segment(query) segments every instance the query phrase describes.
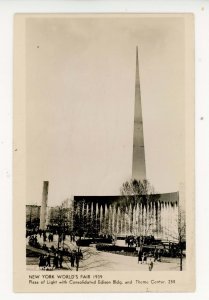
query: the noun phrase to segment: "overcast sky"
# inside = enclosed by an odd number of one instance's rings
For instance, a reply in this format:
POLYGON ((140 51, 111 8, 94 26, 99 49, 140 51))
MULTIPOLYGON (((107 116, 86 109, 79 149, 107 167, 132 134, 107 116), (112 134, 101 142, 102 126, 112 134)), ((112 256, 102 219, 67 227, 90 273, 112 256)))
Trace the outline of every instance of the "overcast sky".
POLYGON ((26 125, 27 159, 27 203, 41 204, 42 186, 44 180, 49 180, 49 205, 55 205, 74 195, 118 195, 123 182, 131 178, 133 137, 136 49, 137 44, 139 48, 139 61, 142 107, 144 127, 145 153, 147 176, 158 193, 178 191, 180 182, 184 182, 184 109, 185 85, 184 76, 185 69, 184 18, 180 17, 123 17, 118 16, 105 17, 101 15, 96 17, 71 17, 66 15, 62 18, 48 17, 29 17, 26 21, 26 100, 27 121, 26 125))

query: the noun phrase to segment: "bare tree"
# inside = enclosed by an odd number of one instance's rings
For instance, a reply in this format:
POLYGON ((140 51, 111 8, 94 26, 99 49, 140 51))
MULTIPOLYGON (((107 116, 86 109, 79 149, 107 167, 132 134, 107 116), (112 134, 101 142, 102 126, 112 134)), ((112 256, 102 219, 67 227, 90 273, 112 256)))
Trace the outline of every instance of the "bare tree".
POLYGON ((168 228, 164 226, 162 229, 170 238, 174 243, 172 243, 170 244, 176 247, 171 251, 176 255, 177 254, 179 258, 180 262, 179 267, 180 265, 180 271, 184 270, 183 269, 183 256, 184 258, 183 250, 185 249, 186 245, 186 221, 185 210, 183 206, 179 204, 178 209, 178 214, 175 221, 177 230, 170 232, 172 231, 168 228))
POLYGON ((183 244, 186 240, 186 224, 185 211, 181 208, 183 207, 179 206, 178 223, 178 238, 180 250, 180 271, 184 270, 183 269, 182 263, 183 259, 183 244))
POLYGON ((51 208, 50 212, 49 225, 51 228, 55 229, 58 235, 58 249, 62 240, 64 242, 66 232, 69 230, 69 208, 66 207, 63 202, 61 205, 51 208))

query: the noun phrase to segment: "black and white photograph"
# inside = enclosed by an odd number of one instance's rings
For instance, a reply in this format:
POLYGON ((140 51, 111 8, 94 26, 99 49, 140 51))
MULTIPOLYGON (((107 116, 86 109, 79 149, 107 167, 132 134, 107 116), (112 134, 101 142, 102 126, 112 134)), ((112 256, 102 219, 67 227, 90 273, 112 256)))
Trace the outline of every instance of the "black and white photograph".
MULTIPOLYGON (((24 151, 24 190, 22 202, 24 206, 24 227, 21 239, 24 243, 23 255, 25 256, 24 270, 41 274, 73 274, 77 276, 91 272, 115 271, 148 274, 163 272, 186 273, 193 263, 191 256, 192 214, 188 217, 187 207, 193 207, 193 126, 193 93, 187 91, 191 88, 193 68, 188 54, 192 50, 188 48, 187 31, 191 42, 192 16, 184 14, 142 14, 44 15, 24 15, 24 94, 24 151), (191 171, 187 180, 188 164, 191 171)), ((20 155, 17 138, 15 155, 20 155)), ((17 118, 19 123, 21 117, 21 113, 17 118)))

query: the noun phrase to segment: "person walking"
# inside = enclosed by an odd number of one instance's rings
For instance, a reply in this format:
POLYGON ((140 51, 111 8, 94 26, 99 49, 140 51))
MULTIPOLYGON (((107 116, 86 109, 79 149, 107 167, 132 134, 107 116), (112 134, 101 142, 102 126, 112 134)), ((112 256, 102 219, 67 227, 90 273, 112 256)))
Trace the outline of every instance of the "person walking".
POLYGON ((63 257, 62 254, 60 254, 59 259, 59 267, 62 268, 63 266, 62 265, 63 261, 63 257))
POLYGON ((144 251, 142 254, 142 261, 141 262, 142 264, 147 261, 146 253, 144 251))
POLYGON ((46 265, 47 267, 51 267, 51 258, 50 254, 48 254, 46 260, 46 265))
POLYGON ((77 253, 75 258, 76 264, 76 271, 78 271, 79 267, 80 256, 79 253, 77 253))
POLYGON ((151 260, 149 264, 149 271, 152 271, 154 264, 152 260, 151 260))
POLYGON ((74 267, 75 257, 73 251, 71 254, 71 267, 74 267))
POLYGON ((44 256, 42 253, 39 258, 39 268, 45 267, 44 266, 44 256))
POLYGON ((46 237, 46 233, 47 232, 43 231, 43 242, 46 242, 47 236, 46 237))
POLYGON ((57 253, 56 253, 53 260, 53 266, 56 270, 58 267, 58 257, 57 253))
POLYGON ((141 263, 142 259, 142 251, 140 249, 138 252, 138 264, 140 260, 141 263))
POLYGON ((157 261, 158 257, 158 250, 155 245, 154 254, 154 261, 157 261))

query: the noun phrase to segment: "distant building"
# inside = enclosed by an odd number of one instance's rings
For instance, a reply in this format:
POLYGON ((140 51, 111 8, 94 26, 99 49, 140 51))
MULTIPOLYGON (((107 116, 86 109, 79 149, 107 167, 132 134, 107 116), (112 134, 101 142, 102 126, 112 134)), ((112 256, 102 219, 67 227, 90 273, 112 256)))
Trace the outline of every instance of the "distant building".
MULTIPOLYGON (((45 223, 46 225, 46 229, 48 229, 54 227, 59 228, 57 227, 63 226, 69 231, 73 231, 73 202, 71 199, 67 199, 62 202, 61 206, 50 207, 48 206, 45 208, 46 212, 45 211, 46 219, 45 223)), ((42 206, 34 205, 26 205, 26 223, 27 227, 32 227, 36 226, 40 227, 41 207, 42 206)))

